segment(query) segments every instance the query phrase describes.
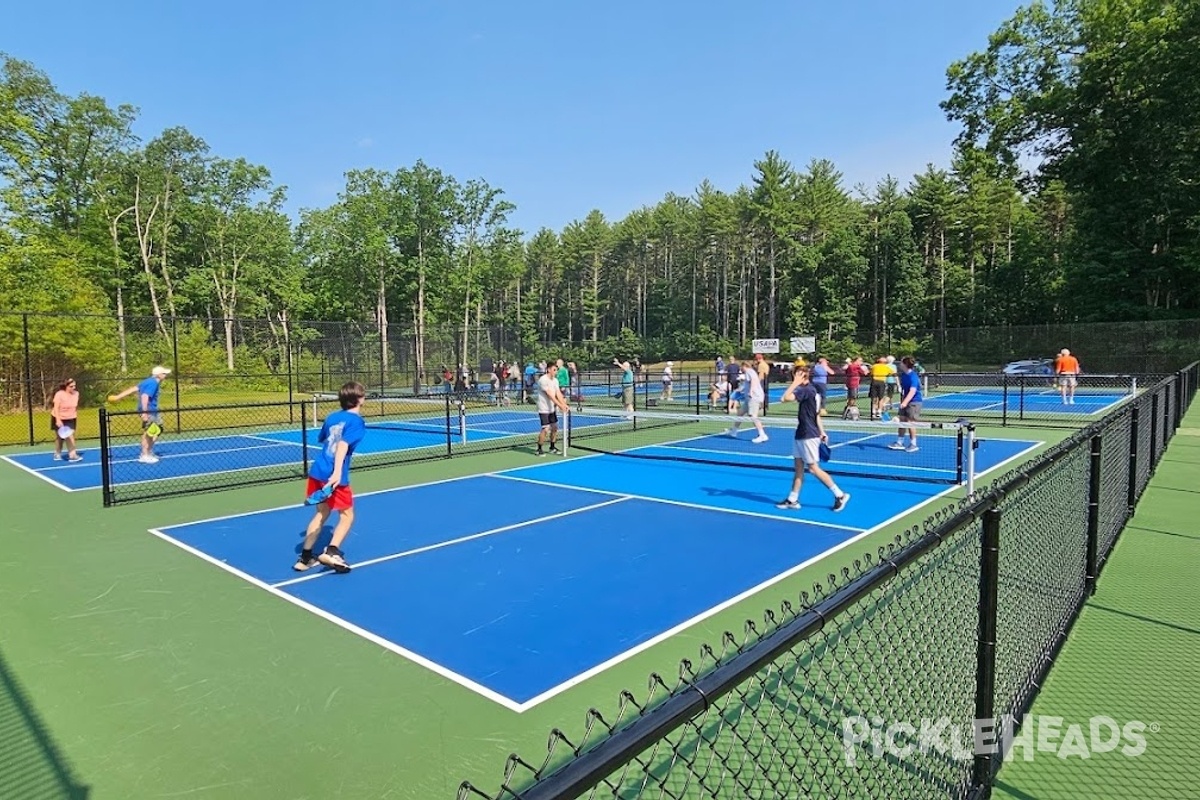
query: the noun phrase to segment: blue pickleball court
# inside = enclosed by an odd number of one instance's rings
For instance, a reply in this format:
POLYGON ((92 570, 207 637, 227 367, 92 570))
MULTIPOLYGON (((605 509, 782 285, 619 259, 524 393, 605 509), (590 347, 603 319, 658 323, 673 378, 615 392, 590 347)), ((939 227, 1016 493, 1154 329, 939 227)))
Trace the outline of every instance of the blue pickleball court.
MULTIPOLYGON (((155 529, 153 533, 287 601, 517 712, 523 711, 656 644, 957 488, 951 479, 931 479, 904 458, 927 465, 947 461, 931 437, 918 456, 885 447, 894 434, 848 433, 834 439, 835 458, 850 467, 857 458, 873 476, 837 476, 852 500, 840 514, 831 510, 829 493, 812 477, 805 481, 799 511, 775 508, 791 482, 787 470, 743 468, 789 458, 791 439, 774 430, 770 441, 758 445, 722 434, 688 435, 618 453, 534 461, 527 467, 359 495, 356 525, 343 547, 354 569, 349 575, 291 570, 312 511, 300 505, 155 529)), ((976 452, 976 472, 988 472, 1025 456, 1041 442, 983 439, 976 452)))

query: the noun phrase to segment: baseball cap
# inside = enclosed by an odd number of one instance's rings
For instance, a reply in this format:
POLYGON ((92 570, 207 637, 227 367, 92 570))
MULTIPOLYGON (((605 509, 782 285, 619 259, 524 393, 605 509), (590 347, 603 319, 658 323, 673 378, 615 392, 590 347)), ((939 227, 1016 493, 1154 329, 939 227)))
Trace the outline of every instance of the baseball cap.
POLYGON ((667 364, 668 367, 673 366, 673 361, 668 361, 667 364))
POLYGON ((164 376, 171 374, 171 370, 162 366, 155 366, 151 371, 151 375, 155 377, 162 375, 164 376))

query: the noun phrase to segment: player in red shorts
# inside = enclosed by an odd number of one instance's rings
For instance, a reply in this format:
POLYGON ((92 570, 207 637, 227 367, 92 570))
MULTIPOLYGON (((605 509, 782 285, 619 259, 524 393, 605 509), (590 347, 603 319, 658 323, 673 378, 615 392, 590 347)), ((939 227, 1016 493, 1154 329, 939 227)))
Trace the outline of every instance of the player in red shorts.
POLYGON ((293 567, 297 571, 304 571, 319 564, 327 566, 339 573, 347 573, 351 569, 340 548, 354 521, 353 497, 350 485, 350 467, 352 455, 365 434, 365 424, 360 413, 365 393, 363 386, 356 382, 347 382, 339 391, 340 410, 329 415, 324 422, 317 442, 323 445, 313 460, 308 473, 306 498, 332 485, 332 494, 318 504, 316 513, 308 525, 300 557, 293 567), (330 543, 319 556, 314 556, 313 547, 330 515, 334 511, 340 513, 330 543))

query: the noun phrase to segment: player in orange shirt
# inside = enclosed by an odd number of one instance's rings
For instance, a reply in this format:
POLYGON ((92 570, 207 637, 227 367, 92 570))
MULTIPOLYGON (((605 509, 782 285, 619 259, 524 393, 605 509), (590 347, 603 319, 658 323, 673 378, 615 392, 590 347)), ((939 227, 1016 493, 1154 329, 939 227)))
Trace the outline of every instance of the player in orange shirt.
POLYGON ((1078 375, 1081 371, 1078 359, 1070 353, 1069 349, 1063 348, 1056 360, 1055 369, 1059 384, 1063 404, 1074 404, 1074 398, 1078 375))

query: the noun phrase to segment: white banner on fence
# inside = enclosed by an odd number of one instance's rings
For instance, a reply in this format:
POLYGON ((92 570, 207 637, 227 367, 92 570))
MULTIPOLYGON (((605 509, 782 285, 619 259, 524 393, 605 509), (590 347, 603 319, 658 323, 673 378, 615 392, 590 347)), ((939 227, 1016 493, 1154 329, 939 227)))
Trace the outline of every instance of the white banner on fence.
POLYGON ((780 339, 754 339, 752 342, 752 351, 756 354, 772 354, 780 352, 780 339))
POLYGON ((808 354, 816 352, 816 339, 812 336, 803 336, 801 337, 793 337, 790 342, 791 352, 794 354, 808 354))

